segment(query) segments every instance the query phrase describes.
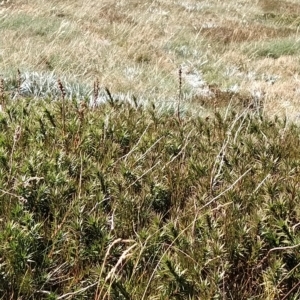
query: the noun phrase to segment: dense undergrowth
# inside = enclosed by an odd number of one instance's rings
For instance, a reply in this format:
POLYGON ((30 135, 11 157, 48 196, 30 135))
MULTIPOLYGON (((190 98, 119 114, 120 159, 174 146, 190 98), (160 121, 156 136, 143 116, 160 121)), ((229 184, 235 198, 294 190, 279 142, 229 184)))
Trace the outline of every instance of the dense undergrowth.
POLYGON ((93 108, 77 101, 54 101, 50 99, 8 99, 3 97, 4 104, 0 116, 0 293, 3 299, 300 299, 300 236, 299 129, 278 119, 271 120, 247 109, 217 113, 208 118, 183 116, 179 119, 173 112, 158 112, 154 106, 147 108, 114 101, 93 108))

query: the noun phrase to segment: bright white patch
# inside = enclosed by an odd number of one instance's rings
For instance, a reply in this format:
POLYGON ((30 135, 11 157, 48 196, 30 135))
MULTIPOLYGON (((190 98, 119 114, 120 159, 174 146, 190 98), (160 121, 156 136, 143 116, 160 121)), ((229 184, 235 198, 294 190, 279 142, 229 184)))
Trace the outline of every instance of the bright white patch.
POLYGON ((202 77, 202 75, 200 72, 185 65, 183 66, 182 67, 182 75, 183 79, 191 88, 193 92, 197 95, 207 97, 211 97, 214 95, 213 94, 210 90, 207 84, 202 77))

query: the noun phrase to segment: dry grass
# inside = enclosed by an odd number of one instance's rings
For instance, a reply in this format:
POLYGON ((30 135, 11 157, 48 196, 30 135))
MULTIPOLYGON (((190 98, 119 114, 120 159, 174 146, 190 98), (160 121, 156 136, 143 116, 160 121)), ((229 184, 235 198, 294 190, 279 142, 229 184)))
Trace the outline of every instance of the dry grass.
POLYGON ((267 12, 273 12, 278 13, 291 15, 298 14, 300 13, 300 4, 295 1, 289 1, 271 0, 260 0, 259 3, 263 10, 267 12))
MULTIPOLYGON (((275 1, 271 0, 251 1, 191 1, 145 1, 141 4, 137 1, 88 1, 84 3, 75 0, 57 1, 34 0, 30 1, 18 0, 11 2, 2 2, 0 9, 0 62, 1 72, 4 77, 15 74, 18 68, 22 71, 54 72, 59 78, 63 76, 82 83, 90 85, 98 77, 100 86, 108 86, 114 93, 133 94, 139 98, 165 102, 177 99, 178 67, 183 64, 198 74, 199 78, 205 82, 205 86, 215 85, 224 92, 233 87, 245 95, 256 93, 259 88, 267 99, 265 110, 270 115, 287 113, 281 103, 288 103, 292 110, 296 112, 298 104, 297 80, 293 79, 299 72, 298 56, 300 47, 298 41, 298 33, 300 4, 296 1, 275 1)), ((199 96, 199 87, 183 79, 183 100, 189 102, 199 96)))
POLYGON ((296 29, 292 28, 280 28, 270 27, 260 24, 244 24, 240 22, 235 22, 225 21, 223 25, 222 20, 220 25, 215 24, 213 27, 207 27, 201 28, 201 32, 205 37, 210 39, 211 42, 227 44, 234 43, 238 43, 254 41, 263 41, 266 39, 270 39, 284 37, 291 35, 296 33, 296 29))

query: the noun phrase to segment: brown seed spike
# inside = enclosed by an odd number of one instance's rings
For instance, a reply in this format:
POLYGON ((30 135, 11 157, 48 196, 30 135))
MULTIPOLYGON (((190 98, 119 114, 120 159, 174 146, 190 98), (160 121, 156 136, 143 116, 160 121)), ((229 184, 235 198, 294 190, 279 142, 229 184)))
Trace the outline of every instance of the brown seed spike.
POLYGON ((2 77, 0 80, 0 98, 1 106, 1 110, 2 112, 5 107, 5 99, 4 84, 4 80, 2 77))
POLYGON ((96 107, 96 102, 99 96, 99 79, 97 78, 94 82, 94 87, 93 91, 94 99, 94 107, 96 107))
POLYGON ((62 109, 61 111, 62 115, 63 131, 63 135, 65 135, 66 131, 66 123, 65 121, 66 117, 65 104, 65 100, 66 92, 64 87, 60 79, 58 79, 58 86, 62 94, 62 109))
POLYGON ((4 94, 4 80, 2 77, 0 80, 0 99, 3 100, 4 94))
POLYGON ((177 114, 178 120, 180 123, 180 107, 182 95, 182 68, 180 65, 178 72, 179 87, 178 94, 178 99, 177 114))
POLYGON ((19 69, 17 71, 17 89, 19 96, 21 92, 21 73, 19 69))
POLYGON ((66 94, 65 88, 64 87, 60 79, 58 79, 58 86, 62 94, 63 100, 65 98, 66 94))
POLYGON ((180 65, 178 73, 179 77, 179 94, 181 98, 182 83, 182 68, 180 65))

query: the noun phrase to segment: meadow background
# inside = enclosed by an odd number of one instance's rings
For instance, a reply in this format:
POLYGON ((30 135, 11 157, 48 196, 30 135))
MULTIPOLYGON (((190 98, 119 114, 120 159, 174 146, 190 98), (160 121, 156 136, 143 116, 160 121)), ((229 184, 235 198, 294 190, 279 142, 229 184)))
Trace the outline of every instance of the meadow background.
MULTIPOLYGON (((88 1, 83 4, 81 1, 14 1, 1 1, 0 11, 1 25, 0 55, 1 75, 6 78, 14 77, 18 69, 29 78, 32 71, 41 73, 51 81, 53 74, 57 77, 65 77, 68 81, 81 85, 88 85, 88 91, 96 77, 100 84, 126 96, 136 95, 140 99, 168 103, 178 96, 174 90, 178 82, 177 70, 181 64, 183 68, 185 102, 192 102, 193 108, 199 97, 212 93, 217 89, 233 91, 264 98, 266 112, 272 116, 276 114, 286 115, 296 121, 299 116, 298 106, 299 90, 299 54, 300 48, 298 31, 300 20, 300 3, 296 1, 261 0, 257 1, 154 1, 107 1, 88 1)), ((38 81, 34 78, 28 81, 38 81)))
POLYGON ((258 0, 254 1, 84 1, 3 0, 0 4, 0 254, 0 299, 300 299, 299 171, 299 99, 300 1, 258 0))

